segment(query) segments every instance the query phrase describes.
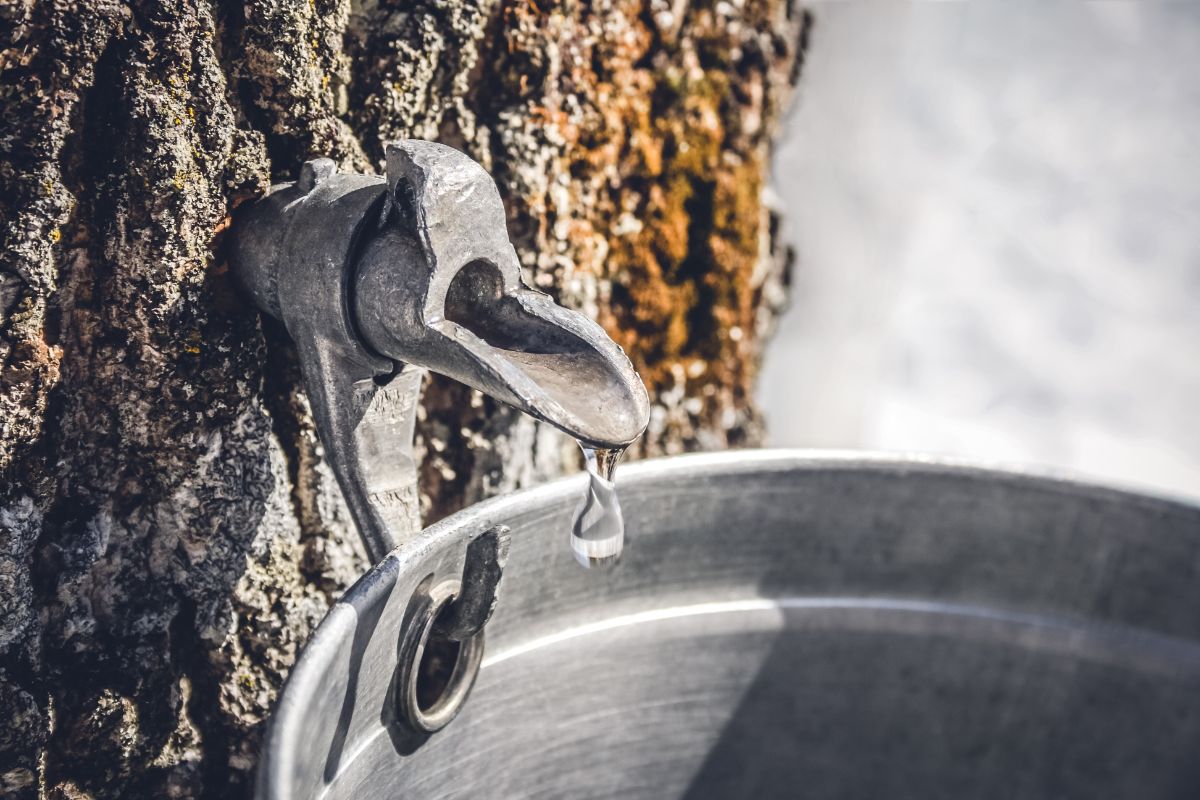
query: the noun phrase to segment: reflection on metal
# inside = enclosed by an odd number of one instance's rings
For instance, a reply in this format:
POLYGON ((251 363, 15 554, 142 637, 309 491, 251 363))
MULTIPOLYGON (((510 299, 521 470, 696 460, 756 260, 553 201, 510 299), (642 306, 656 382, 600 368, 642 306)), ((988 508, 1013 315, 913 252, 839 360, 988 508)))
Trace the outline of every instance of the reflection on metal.
POLYGON ((923 460, 786 452, 742 452, 635 463, 622 469, 621 498, 637 546, 605 573, 580 570, 562 541, 584 484, 583 476, 480 504, 425 530, 411 546, 386 559, 336 605, 292 671, 265 744, 258 796, 272 800, 358 797, 783 798, 797 797, 1155 798, 1200 796, 1195 746, 1200 730, 1200 507, 1078 482, 923 460), (378 709, 387 706, 401 654, 395 648, 416 591, 450 577, 465 544, 500 523, 512 528, 504 599, 487 625, 488 654, 456 723, 414 749, 378 709))
MULTIPOLYGON (((648 395, 626 356, 597 324, 523 285, 497 187, 483 169, 466 155, 437 143, 408 140, 388 145, 386 177, 339 173, 328 158, 306 163, 297 182, 275 186, 270 193, 238 215, 233 251, 234 271, 259 308, 282 321, 295 343, 318 433, 371 559, 377 562, 418 534, 420 522, 413 434, 422 376, 426 369, 447 375, 554 425, 592 448, 623 448, 640 435, 648 423, 648 395)), ((494 607, 507 547, 506 530, 497 526, 467 543, 462 579, 434 581, 451 563, 429 564, 429 586, 412 586, 410 622, 398 635, 401 650, 394 708, 417 736, 438 730, 456 716, 472 686, 482 657, 482 629, 494 607)), ((344 737, 333 743, 324 763, 327 774, 341 758, 344 737)), ((360 657, 357 638, 351 645, 352 666, 360 657)), ((335 717, 342 719, 350 708, 345 702, 335 717)))
POLYGON ((319 434, 372 560, 377 561, 420 530, 413 429, 422 373, 426 369, 447 375, 556 426, 588 446, 619 449, 639 437, 649 420, 646 391, 621 349, 592 321, 522 284, 517 256, 507 236, 505 213, 496 185, 478 163, 454 149, 430 142, 410 140, 388 145, 386 177, 339 173, 328 158, 306 163, 297 182, 277 186, 238 218, 232 260, 237 275, 260 308, 282 320, 295 343, 319 434))

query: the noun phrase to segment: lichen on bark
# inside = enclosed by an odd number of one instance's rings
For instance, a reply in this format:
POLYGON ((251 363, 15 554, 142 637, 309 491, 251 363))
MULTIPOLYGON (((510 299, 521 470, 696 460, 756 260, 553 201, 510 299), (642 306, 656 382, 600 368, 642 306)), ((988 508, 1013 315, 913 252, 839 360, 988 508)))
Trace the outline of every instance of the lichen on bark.
MULTIPOLYGON (((233 209, 314 156, 331 155, 345 168, 378 170, 385 142, 406 136, 437 139, 466 150, 492 171, 507 202, 510 229, 531 283, 599 319, 642 369, 655 406, 642 454, 754 443, 761 434, 750 391, 761 347, 782 301, 788 261, 762 194, 771 141, 801 57, 808 16, 790 1, 483 0, 256 0, 176 4, 24 0, 0 6, 0 439, 0 795, 18 797, 224 797, 248 794, 264 722, 296 653, 333 600, 368 566, 318 442, 287 337, 238 298, 225 262, 224 241, 233 209)), ((428 380, 419 423, 423 510, 431 520, 472 501, 550 478, 573 464, 572 445, 552 430, 451 382, 428 380)))

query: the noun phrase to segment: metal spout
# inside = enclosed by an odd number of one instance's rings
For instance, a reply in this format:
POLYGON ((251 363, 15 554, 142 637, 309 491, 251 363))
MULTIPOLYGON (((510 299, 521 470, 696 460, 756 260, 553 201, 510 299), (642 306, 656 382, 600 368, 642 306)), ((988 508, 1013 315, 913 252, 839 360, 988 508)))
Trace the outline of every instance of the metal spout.
POLYGON ((448 146, 408 140, 388 146, 387 171, 392 213, 403 223, 389 226, 367 244, 357 265, 355 318, 365 339, 376 352, 447 375, 552 424, 585 443, 600 447, 623 447, 642 434, 648 420, 648 397, 628 358, 597 324, 523 284, 516 252, 508 239, 504 209, 495 183, 477 162, 448 146))
POLYGON ((386 178, 339 173, 327 158, 306 163, 297 182, 278 185, 241 215, 235 235, 233 263, 237 275, 260 308, 282 320, 296 344, 319 434, 372 559, 377 561, 420 528, 412 434, 423 369, 447 375, 547 422, 594 448, 624 448, 645 430, 650 412, 646 391, 625 354, 596 323, 522 284, 518 259, 507 234, 504 209, 496 185, 478 163, 454 149, 430 142, 410 140, 388 145, 386 178))

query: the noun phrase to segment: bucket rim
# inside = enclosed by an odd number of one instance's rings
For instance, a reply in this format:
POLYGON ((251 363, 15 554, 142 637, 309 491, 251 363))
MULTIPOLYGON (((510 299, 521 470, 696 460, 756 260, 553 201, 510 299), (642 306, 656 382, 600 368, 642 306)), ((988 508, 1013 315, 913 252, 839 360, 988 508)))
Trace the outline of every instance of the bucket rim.
MULTIPOLYGON (((768 448, 697 453, 638 460, 617 468, 617 483, 661 482, 720 475, 831 472, 856 472, 902 476, 956 476, 978 482, 995 482, 1048 490, 1075 497, 1117 500, 1164 513, 1200 517, 1200 496, 1192 497, 1090 476, 1065 469, 923 453, 825 449, 773 449, 768 448)), ((371 568, 336 601, 305 644, 282 687, 263 739, 255 796, 264 800, 291 798, 290 780, 295 768, 296 739, 305 728, 299 723, 307 713, 302 700, 316 691, 329 660, 339 649, 338 644, 354 630, 358 614, 356 608, 371 604, 378 593, 388 591, 398 575, 413 561, 420 561, 457 539, 465 539, 538 506, 550 506, 579 495, 586 476, 579 473, 475 503, 429 526, 371 568)))

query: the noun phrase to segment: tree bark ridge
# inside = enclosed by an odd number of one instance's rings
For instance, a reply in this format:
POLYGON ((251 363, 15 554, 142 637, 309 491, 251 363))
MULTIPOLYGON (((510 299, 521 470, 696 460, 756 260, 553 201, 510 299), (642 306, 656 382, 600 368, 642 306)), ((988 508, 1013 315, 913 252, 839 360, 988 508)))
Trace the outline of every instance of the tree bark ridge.
MULTIPOLYGON (((655 407, 641 455, 752 444, 762 435, 751 392, 762 345, 784 300, 790 259, 763 196, 771 143, 800 63, 810 17, 789 0, 694 2, 683 0, 406 0, 267 0, 177 4, 23 0, 0 7, 0 205, 4 242, 0 273, 0 719, 0 795, 18 797, 223 797, 249 794, 264 720, 298 650, 334 599, 368 566, 319 445, 287 335, 242 302, 229 276, 223 244, 233 209, 314 156, 331 156, 347 169, 378 171, 386 141, 407 137, 437 139, 465 150, 492 171, 506 200, 511 233, 531 283, 601 321, 643 372, 655 407)), ((448 380, 428 380, 418 425, 423 511, 429 521, 483 497, 549 479, 576 463, 573 445, 556 432, 448 380)))

